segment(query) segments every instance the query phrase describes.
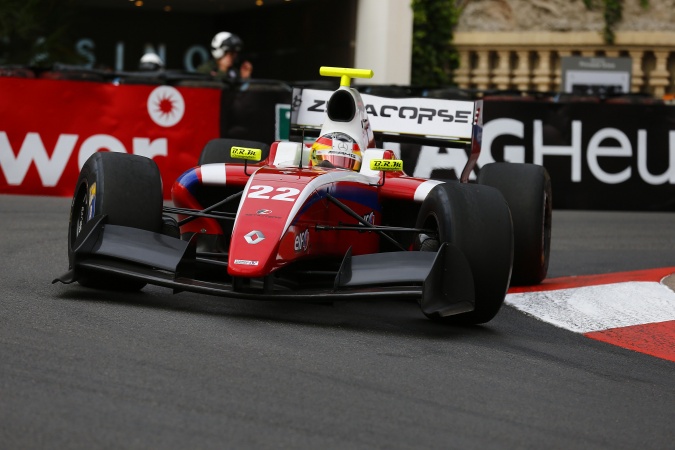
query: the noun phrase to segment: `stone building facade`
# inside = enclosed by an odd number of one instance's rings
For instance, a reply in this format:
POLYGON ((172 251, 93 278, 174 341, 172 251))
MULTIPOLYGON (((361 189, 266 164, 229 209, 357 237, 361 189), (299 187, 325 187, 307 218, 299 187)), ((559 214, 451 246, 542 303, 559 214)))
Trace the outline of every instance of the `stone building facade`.
POLYGON ((455 73, 455 80, 459 86, 464 88, 555 92, 560 91, 561 81, 560 61, 563 56, 585 56, 630 57, 632 62, 632 92, 652 95, 658 98, 675 95, 675 0, 650 0, 647 8, 640 7, 640 0, 623 0, 623 19, 615 28, 615 43, 609 46, 603 39, 604 18, 601 8, 589 11, 582 0, 463 0, 464 8, 455 32, 454 43, 460 55, 460 67, 455 73))

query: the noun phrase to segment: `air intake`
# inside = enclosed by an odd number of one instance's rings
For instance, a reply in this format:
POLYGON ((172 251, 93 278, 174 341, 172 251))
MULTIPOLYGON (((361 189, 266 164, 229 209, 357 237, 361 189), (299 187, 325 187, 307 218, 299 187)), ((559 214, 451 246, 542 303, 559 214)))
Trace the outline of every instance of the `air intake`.
POLYGON ((336 122, 351 122, 355 116, 356 108, 354 98, 349 91, 340 89, 333 93, 327 104, 327 114, 329 119, 336 122))

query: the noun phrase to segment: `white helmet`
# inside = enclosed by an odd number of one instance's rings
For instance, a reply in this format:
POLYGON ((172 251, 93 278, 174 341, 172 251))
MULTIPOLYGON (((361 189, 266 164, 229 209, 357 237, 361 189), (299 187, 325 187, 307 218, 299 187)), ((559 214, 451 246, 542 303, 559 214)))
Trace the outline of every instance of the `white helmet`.
POLYGON ((164 68, 164 63, 158 55, 154 53, 146 53, 141 57, 139 64, 139 70, 153 71, 160 70, 164 68))
POLYGON ((211 44, 211 52, 213 57, 217 60, 224 56, 226 52, 230 51, 235 52, 240 52, 242 48, 243 44, 242 40, 238 36, 228 32, 219 32, 213 37, 211 44))

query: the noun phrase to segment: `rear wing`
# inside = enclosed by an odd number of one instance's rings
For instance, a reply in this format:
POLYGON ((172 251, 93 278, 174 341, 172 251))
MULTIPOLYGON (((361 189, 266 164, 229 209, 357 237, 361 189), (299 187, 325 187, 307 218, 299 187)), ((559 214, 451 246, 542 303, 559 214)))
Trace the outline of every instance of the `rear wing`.
MULTIPOLYGON (((419 137, 427 141, 451 141, 457 143, 468 143, 477 138, 475 126, 482 127, 482 100, 474 101, 465 101, 430 98, 388 98, 365 94, 361 94, 374 133, 393 137, 387 140, 398 142, 395 136, 419 137)), ((326 104, 334 91, 302 88, 293 88, 291 115, 291 135, 303 131, 310 136, 313 130, 319 131, 325 119, 326 104)))
MULTIPOLYGON (((469 154, 468 163, 462 173, 461 180, 468 181, 469 174, 474 167, 481 149, 483 120, 483 100, 471 101, 452 100, 432 98, 389 98, 365 94, 361 95, 377 145, 381 147, 383 142, 408 143, 413 144, 466 149, 469 154)), ((297 87, 293 89, 290 124, 290 140, 301 141, 318 136, 326 116, 326 105, 333 91, 297 87)))

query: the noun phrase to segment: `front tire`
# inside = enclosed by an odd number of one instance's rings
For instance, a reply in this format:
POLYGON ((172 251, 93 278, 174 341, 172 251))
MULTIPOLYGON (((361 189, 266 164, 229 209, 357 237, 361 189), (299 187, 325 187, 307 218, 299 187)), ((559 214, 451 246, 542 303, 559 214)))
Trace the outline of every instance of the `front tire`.
MULTIPOLYGON (((75 257, 73 246, 84 225, 95 216, 108 215, 107 224, 131 227, 161 233, 163 224, 162 215, 163 200, 161 179, 158 167, 154 161, 145 157, 123 153, 99 152, 92 155, 85 163, 79 175, 71 207, 68 237, 68 249, 70 268, 74 267, 75 257)), ((77 280, 81 285, 94 288, 133 291, 141 289, 146 283, 139 281, 79 269, 77 273, 77 280)))
POLYGON ((508 290, 512 266, 513 250, 512 224, 509 209, 502 195, 497 190, 487 186, 472 185, 455 182, 448 182, 437 186, 428 194, 421 207, 415 227, 436 231, 422 243, 420 250, 436 251, 441 242, 448 242, 459 248, 467 259, 473 276, 475 295, 475 309, 469 312, 442 318, 430 317, 435 320, 458 324, 478 324, 488 322, 498 313, 508 290))

